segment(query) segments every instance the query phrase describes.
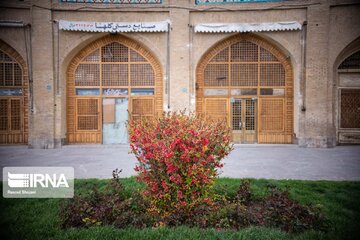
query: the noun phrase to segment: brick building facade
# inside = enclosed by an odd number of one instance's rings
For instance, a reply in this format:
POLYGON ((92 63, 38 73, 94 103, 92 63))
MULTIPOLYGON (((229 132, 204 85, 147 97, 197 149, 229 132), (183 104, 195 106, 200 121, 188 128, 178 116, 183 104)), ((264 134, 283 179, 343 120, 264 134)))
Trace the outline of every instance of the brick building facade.
POLYGON ((101 1, 59 0, 4 1, 0 2, 0 144, 26 144, 35 148, 57 148, 64 144, 95 143, 111 144, 127 142, 125 122, 130 118, 153 116, 162 112, 186 109, 215 118, 224 118, 233 130, 233 141, 241 143, 291 143, 309 147, 330 147, 344 143, 360 143, 360 2, 355 0, 294 0, 282 1, 230 0, 134 0, 130 1, 114 0, 101 1))

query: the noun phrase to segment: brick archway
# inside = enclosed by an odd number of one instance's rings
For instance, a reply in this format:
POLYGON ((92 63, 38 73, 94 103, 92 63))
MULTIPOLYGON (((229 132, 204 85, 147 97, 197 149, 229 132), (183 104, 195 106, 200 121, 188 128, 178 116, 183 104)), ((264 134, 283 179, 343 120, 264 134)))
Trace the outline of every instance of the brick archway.
POLYGON ((28 68, 26 63, 17 51, 2 40, 0 40, 0 67, 2 71, 0 78, 0 144, 28 144, 28 136, 29 94, 28 72, 28 68))
MULTIPOLYGON (((114 106, 108 106, 112 101, 119 102, 126 102, 128 114, 130 118, 149 117, 162 113, 163 109, 163 96, 162 69, 159 62, 152 53, 143 46, 135 41, 124 36, 118 35, 110 35, 99 39, 91 43, 79 52, 73 59, 68 67, 67 76, 67 143, 106 143, 104 136, 105 123, 113 121, 116 117, 114 106)), ((121 115, 126 120, 125 112, 121 115)))
POLYGON ((205 53, 197 66, 196 73, 196 112, 218 119, 223 117, 233 130, 233 141, 244 143, 292 143, 293 133, 293 70, 289 59, 275 46, 264 39, 253 34, 239 34, 228 38, 216 44, 205 53))

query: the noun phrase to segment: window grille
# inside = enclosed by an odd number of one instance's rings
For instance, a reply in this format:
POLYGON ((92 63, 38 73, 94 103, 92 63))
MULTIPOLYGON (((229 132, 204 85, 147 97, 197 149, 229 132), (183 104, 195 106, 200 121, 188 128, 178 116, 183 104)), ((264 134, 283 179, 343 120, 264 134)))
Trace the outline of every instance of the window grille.
POLYGON ((360 128, 360 89, 341 89, 341 120, 340 127, 343 128, 360 128))
POLYGON ((250 86, 257 87, 258 85, 263 86, 285 86, 285 70, 283 66, 273 54, 267 50, 250 41, 242 40, 230 46, 230 50, 226 48, 222 50, 213 57, 206 66, 204 72, 204 85, 208 87, 231 86, 250 86))
POLYGON ((4 52, 0 51, 0 87, 3 86, 10 86, 8 87, 15 86, 22 86, 22 71, 20 65, 14 60, 4 52))

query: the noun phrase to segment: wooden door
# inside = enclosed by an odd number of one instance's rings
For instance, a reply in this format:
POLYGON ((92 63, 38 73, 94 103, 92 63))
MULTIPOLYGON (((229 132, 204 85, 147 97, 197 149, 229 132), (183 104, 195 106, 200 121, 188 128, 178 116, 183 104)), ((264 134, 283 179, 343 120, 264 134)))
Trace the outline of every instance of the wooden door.
POLYGON ((256 99, 234 99, 231 103, 231 115, 230 120, 231 118, 232 137, 234 142, 239 143, 256 143, 257 139, 257 105, 256 99))
POLYGON ((0 144, 15 144, 24 143, 24 139, 23 112, 24 112, 23 105, 23 99, 20 97, 5 97, 0 99, 0 144))

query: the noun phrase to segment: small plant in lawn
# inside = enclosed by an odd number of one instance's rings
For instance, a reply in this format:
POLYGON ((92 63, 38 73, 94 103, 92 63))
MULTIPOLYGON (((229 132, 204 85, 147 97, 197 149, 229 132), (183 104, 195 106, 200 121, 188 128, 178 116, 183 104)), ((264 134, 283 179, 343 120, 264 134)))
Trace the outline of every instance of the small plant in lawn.
POLYGON ((113 178, 108 183, 105 189, 101 191, 94 187, 88 196, 75 196, 74 198, 62 203, 60 206, 60 217, 63 227, 87 227, 105 225, 113 225, 120 228, 132 226, 140 228, 154 225, 153 221, 148 214, 144 214, 149 206, 143 198, 138 192, 134 192, 130 198, 126 198, 124 194, 124 189, 123 185, 120 181, 119 175, 121 171, 115 170, 113 172, 113 178))
POLYGON ((214 180, 218 175, 218 169, 223 166, 222 159, 229 154, 232 149, 232 145, 230 141, 230 130, 225 122, 219 121, 213 121, 194 114, 188 115, 184 112, 163 114, 160 118, 134 120, 130 122, 130 146, 139 163, 135 169, 139 174, 138 179, 147 183, 144 195, 149 201, 151 206, 149 210, 154 216, 159 217, 159 221, 167 223, 180 223, 190 219, 196 215, 196 210, 203 211, 205 206, 212 206, 214 197, 214 180))

